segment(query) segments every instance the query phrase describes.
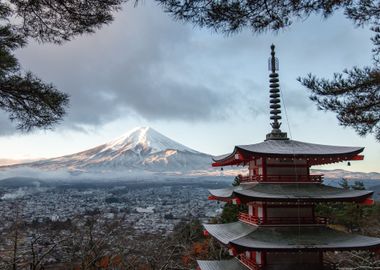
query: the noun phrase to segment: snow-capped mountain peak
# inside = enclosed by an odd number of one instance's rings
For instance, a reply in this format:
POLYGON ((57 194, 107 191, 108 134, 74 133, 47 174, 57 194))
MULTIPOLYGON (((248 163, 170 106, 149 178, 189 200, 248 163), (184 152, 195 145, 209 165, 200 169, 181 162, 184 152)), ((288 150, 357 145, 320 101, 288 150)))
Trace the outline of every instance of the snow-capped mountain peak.
MULTIPOLYGON (((121 170, 148 171, 185 171, 192 170, 205 169, 210 168, 211 156, 194 150, 174 141, 153 129, 149 127, 138 127, 118 138, 112 141, 84 151, 77 153, 60 157, 42 160, 26 164, 25 165, 31 167, 49 170, 65 169, 77 172, 98 171, 117 172, 121 170)), ((21 166, 24 164, 19 164, 16 166, 21 166)))
POLYGON ((181 144, 174 141, 158 132, 150 127, 137 127, 128 132, 122 136, 104 145, 103 151, 112 150, 110 151, 130 150, 134 150, 134 152, 143 152, 151 154, 167 150, 168 149, 173 149, 181 151, 185 151, 193 153, 199 153, 181 144))

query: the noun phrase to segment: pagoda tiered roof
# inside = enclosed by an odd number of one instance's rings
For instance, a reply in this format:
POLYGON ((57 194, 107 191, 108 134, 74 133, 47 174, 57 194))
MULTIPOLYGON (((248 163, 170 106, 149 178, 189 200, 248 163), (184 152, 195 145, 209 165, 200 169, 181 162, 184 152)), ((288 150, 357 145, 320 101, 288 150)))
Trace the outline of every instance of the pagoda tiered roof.
POLYGON ((224 244, 234 248, 241 252, 249 250, 254 251, 297 251, 318 250, 322 251, 331 250, 354 250, 376 248, 380 247, 380 239, 376 238, 351 234, 335 230, 325 226, 299 226, 295 225, 289 226, 257 226, 243 223, 239 222, 224 224, 203 224, 208 233, 224 244))
POLYGON ((238 259, 235 258, 233 259, 228 260, 214 261, 198 260, 197 262, 201 270, 227 270, 225 269, 232 270, 248 270, 249 268, 240 262, 238 259))
POLYGON ((307 160, 309 165, 318 165, 331 163, 348 160, 360 160, 364 157, 357 154, 361 153, 364 149, 363 147, 357 147, 339 146, 316 144, 292 140, 284 139, 282 140, 269 140, 259 143, 247 145, 239 145, 235 147, 232 153, 220 156, 213 157, 213 167, 221 166, 245 164, 251 160, 264 157, 271 158, 282 158, 305 159, 307 160))
POLYGON ((210 194, 209 199, 244 205, 237 217, 240 221, 224 224, 203 224, 206 232, 228 248, 230 254, 238 258, 226 261, 198 261, 201 270, 231 270, 257 269, 266 270, 309 269, 336 269, 334 264, 323 262, 323 251, 380 250, 380 238, 357 235, 333 229, 326 217, 320 217, 316 209, 316 203, 329 202, 354 202, 368 205, 373 204, 372 191, 345 189, 323 184, 323 175, 310 175, 310 166, 355 160, 363 160, 363 147, 339 146, 309 143, 294 140, 281 130, 281 103, 278 67, 278 60, 275 56, 275 46, 272 44, 269 66, 271 72, 269 76, 270 116, 272 130, 266 136, 266 140, 259 143, 235 146, 231 153, 213 158, 213 167, 235 165, 248 165, 248 175, 238 175, 234 182, 240 184, 234 187, 209 190, 210 194))
POLYGON ((373 195, 373 191, 363 190, 351 190, 334 187, 318 183, 288 183, 284 184, 270 183, 257 183, 255 184, 251 183, 249 184, 242 184, 236 187, 232 187, 228 188, 209 190, 212 199, 221 200, 238 198, 245 203, 255 201, 269 201, 274 202, 278 201, 295 202, 315 202, 338 201, 350 201, 361 202, 373 195))
POLYGON ((233 240, 241 238, 253 232, 257 229, 257 226, 244 223, 245 222, 233 222, 235 223, 217 224, 203 224, 204 227, 208 233, 215 237, 222 243, 226 245, 230 243, 233 240))

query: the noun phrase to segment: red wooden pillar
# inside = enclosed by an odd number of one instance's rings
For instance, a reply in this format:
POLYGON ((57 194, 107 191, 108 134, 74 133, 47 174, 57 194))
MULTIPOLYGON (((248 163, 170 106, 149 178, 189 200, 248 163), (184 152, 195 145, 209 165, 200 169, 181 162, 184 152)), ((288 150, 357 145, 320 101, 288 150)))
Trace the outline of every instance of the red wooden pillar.
POLYGON ((265 203, 262 204, 263 210, 263 222, 266 223, 267 223, 267 204, 265 203))
POLYGON ((266 158, 261 158, 261 162, 263 174, 263 181, 267 181, 267 165, 266 158))

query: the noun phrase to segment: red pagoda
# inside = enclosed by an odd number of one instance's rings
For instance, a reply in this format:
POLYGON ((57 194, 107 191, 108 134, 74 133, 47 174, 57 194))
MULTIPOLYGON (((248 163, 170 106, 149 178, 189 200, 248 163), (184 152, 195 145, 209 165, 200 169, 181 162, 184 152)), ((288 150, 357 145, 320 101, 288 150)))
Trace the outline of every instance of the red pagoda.
POLYGON ((351 234, 335 230, 329 227, 325 218, 316 216, 315 210, 316 204, 331 202, 352 202, 360 204, 372 204, 372 191, 364 190, 349 190, 323 185, 323 175, 310 174, 310 166, 355 160, 364 160, 360 153, 365 149, 361 147, 331 146, 297 141, 289 139, 287 133, 280 131, 281 121, 281 112, 278 67, 278 61, 275 56, 274 45, 271 45, 270 72, 270 112, 272 131, 266 135, 266 140, 255 144, 235 146, 232 153, 214 158, 212 166, 217 167, 232 165, 248 166, 248 175, 240 177, 240 185, 230 188, 211 190, 209 199, 238 204, 243 204, 247 205, 247 211, 240 213, 238 222, 223 224, 204 224, 206 232, 228 248, 234 259, 222 261, 198 261, 199 269, 208 270, 309 269, 333 269, 334 265, 326 263, 323 259, 323 253, 327 251, 364 250, 378 249, 380 245, 380 239, 376 238, 351 234))

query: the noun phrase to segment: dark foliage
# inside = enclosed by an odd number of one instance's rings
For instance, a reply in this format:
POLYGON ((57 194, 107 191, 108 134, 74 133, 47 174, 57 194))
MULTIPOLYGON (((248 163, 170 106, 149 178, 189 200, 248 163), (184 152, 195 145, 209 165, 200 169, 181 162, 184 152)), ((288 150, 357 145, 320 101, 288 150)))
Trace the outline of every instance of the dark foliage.
POLYGON ((238 215, 240 211, 240 209, 239 205, 235 205, 230 203, 227 203, 223 208, 222 214, 221 214, 220 218, 220 222, 223 223, 227 223, 234 222, 238 221, 238 215))
MULTIPOLYGON (((341 74, 335 74, 332 80, 319 79, 312 75, 298 80, 311 91, 311 99, 317 103, 319 109, 336 112, 341 125, 352 127, 361 135, 372 133, 380 140, 379 90, 380 78, 379 64, 380 44, 380 1, 369 0, 347 1, 332 0, 270 1, 227 0, 217 1, 199 0, 195 1, 183 0, 155 0, 176 19, 187 21, 199 26, 208 27, 220 32, 230 34, 247 28, 256 33, 275 31, 289 27, 295 20, 302 20, 313 14, 320 14, 325 18, 339 10, 343 10, 346 17, 357 26, 370 26, 373 32, 373 66, 360 69, 356 67, 341 74)), ((90 33, 113 20, 113 13, 121 9, 121 5, 129 0, 99 0, 95 1, 73 0, 63 1, 41 0, 32 1, 17 0, 0 2, 0 108, 9 113, 10 119, 16 121, 21 130, 29 130, 33 128, 49 128, 61 120, 64 115, 68 102, 68 96, 60 92, 53 86, 45 83, 30 73, 22 72, 17 60, 12 53, 15 49, 25 46, 29 38, 42 42, 62 43, 82 34, 90 33)))
POLYGON ((342 178, 340 182, 339 183, 340 187, 342 187, 344 189, 350 189, 350 186, 347 180, 348 179, 342 178))
POLYGON ((336 113, 341 124, 355 129, 359 135, 374 133, 377 140, 380 141, 380 72, 379 68, 380 42, 380 0, 360 0, 356 1, 328 0, 272 1, 262 0, 258 1, 242 0, 199 0, 195 1, 183 0, 157 0, 167 12, 173 15, 176 19, 190 22, 201 27, 207 27, 226 34, 232 34, 246 28, 255 33, 261 33, 267 31, 276 31, 289 27, 294 21, 303 20, 313 14, 320 14, 325 18, 339 10, 343 11, 346 17, 357 27, 369 26, 374 33, 372 40, 374 45, 373 51, 373 59, 374 63, 372 67, 346 69, 341 73, 336 73, 332 80, 319 79, 312 75, 298 80, 311 91, 311 100, 315 101, 319 109, 336 113))
POLYGON ((241 182, 242 176, 240 173, 239 175, 237 175, 234 179, 233 184, 232 182, 232 186, 239 186, 241 182))
POLYGON ((123 0, 85 1, 81 0, 55 1, 48 0, 26 1, 0 1, 0 108, 8 113, 10 120, 15 121, 19 130, 28 131, 34 128, 50 128, 61 120, 68 105, 68 95, 57 90, 53 85, 44 82, 30 72, 23 72, 12 51, 27 45, 27 40, 31 38, 41 42, 53 42, 59 44, 81 34, 90 33, 113 20, 112 12, 120 9, 123 0))
MULTIPOLYGON (((247 205, 243 204, 238 204, 226 203, 220 216, 219 220, 215 221, 218 223, 227 223, 234 222, 238 221, 238 218, 239 212, 246 212, 248 208, 247 205)), ((241 182, 242 175, 238 174, 240 175, 236 176, 232 184, 232 186, 239 186, 241 182)))
POLYGON ((354 128, 359 135, 363 136, 370 133, 374 133, 377 140, 380 141, 380 69, 367 67, 362 69, 356 67, 351 70, 346 70, 341 74, 334 74, 333 80, 319 79, 310 74, 307 78, 300 79, 302 84, 312 91, 311 100, 315 101, 320 110, 331 111, 335 112, 341 125, 354 128))
MULTIPOLYGON (((377 217, 377 213, 379 209, 379 205, 373 206, 368 206, 355 203, 338 203, 318 204, 316 210, 318 216, 328 217, 330 224, 336 224, 344 226, 346 230, 353 232, 361 230, 365 233, 365 229, 368 221, 375 221, 379 220, 377 217)), ((350 185, 347 180, 343 178, 339 184, 342 188, 346 189, 357 190, 365 190, 364 182, 360 181, 355 181, 353 185, 350 185)))
POLYGON ((95 1, 75 0, 56 1, 50 0, 36 0, 32 1, 18 0, 10 1, 11 4, 2 4, 4 9, 8 10, 8 15, 14 16, 20 21, 16 26, 16 31, 27 37, 33 38, 41 42, 53 42, 58 43, 69 40, 73 37, 86 33, 91 33, 105 24, 112 22, 113 18, 113 12, 121 9, 121 4, 126 1, 120 0, 99 0, 95 1))
POLYGON ((211 28, 218 32, 230 34, 246 28, 258 33, 270 30, 276 31, 289 26, 297 19, 303 19, 314 13, 319 13, 326 17, 335 11, 342 8, 347 9, 355 6, 352 1, 327 0, 327 1, 316 0, 286 1, 271 1, 263 0, 259 1, 243 0, 224 0, 220 1, 212 0, 199 0, 195 1, 183 0, 156 0, 163 6, 165 10, 173 15, 177 19, 187 21, 199 26, 211 28))
POLYGON ((199 219, 193 219, 195 220, 187 221, 182 221, 175 226, 173 230, 173 232, 171 236, 176 239, 180 239, 186 243, 193 243, 194 241, 198 241, 202 239, 203 237, 203 227, 199 219))

